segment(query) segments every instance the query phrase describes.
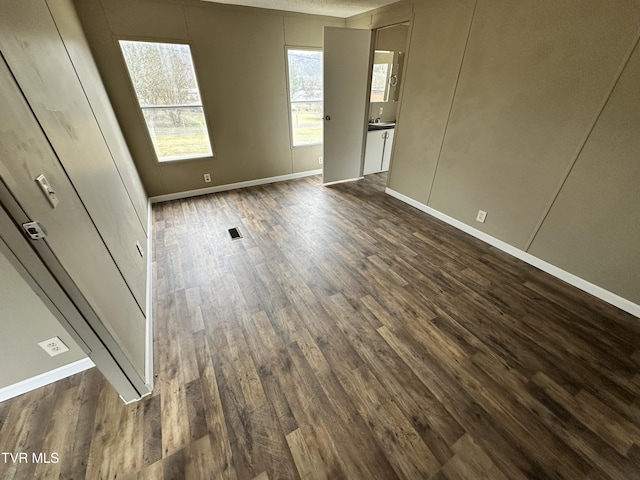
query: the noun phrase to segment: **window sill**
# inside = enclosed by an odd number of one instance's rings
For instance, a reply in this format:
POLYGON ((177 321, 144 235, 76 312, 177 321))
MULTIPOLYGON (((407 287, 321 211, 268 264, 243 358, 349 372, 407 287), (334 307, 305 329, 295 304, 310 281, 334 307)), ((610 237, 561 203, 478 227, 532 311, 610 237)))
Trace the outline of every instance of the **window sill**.
POLYGON ((215 155, 205 155, 207 156, 195 157, 190 157, 178 158, 166 160, 157 160, 157 164, 160 166, 167 165, 172 165, 182 163, 187 163, 201 161, 207 161, 215 159, 215 155))
POLYGON ((301 145, 295 145, 291 147, 294 149, 304 148, 308 147, 321 146, 323 145, 323 142, 319 142, 317 143, 313 143, 301 145))

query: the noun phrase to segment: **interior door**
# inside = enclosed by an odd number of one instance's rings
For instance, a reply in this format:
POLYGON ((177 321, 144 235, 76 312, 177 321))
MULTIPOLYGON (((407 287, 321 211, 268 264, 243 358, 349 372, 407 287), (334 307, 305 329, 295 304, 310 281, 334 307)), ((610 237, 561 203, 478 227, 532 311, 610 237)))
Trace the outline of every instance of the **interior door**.
POLYGON ((366 126, 371 30, 324 27, 324 96, 323 183, 330 183, 354 179, 361 177, 366 126))

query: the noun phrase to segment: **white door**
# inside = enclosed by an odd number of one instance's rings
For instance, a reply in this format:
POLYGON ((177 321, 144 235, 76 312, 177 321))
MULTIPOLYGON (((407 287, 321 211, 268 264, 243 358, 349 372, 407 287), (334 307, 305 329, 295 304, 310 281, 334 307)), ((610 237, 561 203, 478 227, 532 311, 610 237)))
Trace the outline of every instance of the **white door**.
MULTIPOLYGON (((119 271, 77 192, 43 132, 6 63, 0 58, 0 166, 0 208, 7 208, 16 223, 22 224, 30 220, 41 222, 47 232, 46 238, 31 240, 33 246, 89 324, 97 340, 81 338, 93 350, 87 353, 126 401, 138 399, 150 391, 145 382, 146 366, 146 323, 144 315, 119 271), (43 174, 59 202, 52 201, 51 192, 44 193, 35 180, 43 174)), ((10 233, 3 230, 0 234, 2 238, 10 233)))
POLYGON ((324 122, 323 183, 329 183, 353 179, 361 177, 364 146, 366 130, 367 104, 371 31, 367 30, 324 27, 324 122))

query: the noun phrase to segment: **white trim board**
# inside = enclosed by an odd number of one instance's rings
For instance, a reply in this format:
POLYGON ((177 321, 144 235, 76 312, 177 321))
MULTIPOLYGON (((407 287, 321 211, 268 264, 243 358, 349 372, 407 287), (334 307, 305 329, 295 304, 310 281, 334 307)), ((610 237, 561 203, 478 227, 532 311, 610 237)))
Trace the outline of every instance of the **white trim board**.
POLYGON ((2 402, 47 385, 71 376, 89 369, 95 366, 89 357, 84 358, 33 377, 5 387, 0 388, 0 402, 2 402))
POLYGON ((270 177, 247 181, 192 190, 181 192, 150 197, 150 203, 156 203, 187 198, 202 195, 237 189, 295 179, 315 175, 322 174, 322 169, 283 175, 274 177, 270 177))
POLYGON ((153 390, 154 386, 153 356, 154 339, 153 316, 152 282, 153 236, 152 230, 153 222, 153 213, 150 201, 148 199, 147 210, 147 243, 146 260, 147 272, 146 295, 146 330, 145 334, 146 340, 145 350, 146 354, 145 365, 145 382, 149 386, 150 394, 153 390))
POLYGON ((365 178, 364 176, 361 176, 353 178, 339 180, 321 184, 324 186, 330 186, 339 184, 343 183, 347 183, 361 180, 365 178))
POLYGON ((589 282, 573 274, 559 268, 543 260, 472 227, 460 221, 410 198, 387 187, 384 192, 442 221, 511 255, 551 275, 633 315, 640 318, 640 306, 603 288, 589 282))

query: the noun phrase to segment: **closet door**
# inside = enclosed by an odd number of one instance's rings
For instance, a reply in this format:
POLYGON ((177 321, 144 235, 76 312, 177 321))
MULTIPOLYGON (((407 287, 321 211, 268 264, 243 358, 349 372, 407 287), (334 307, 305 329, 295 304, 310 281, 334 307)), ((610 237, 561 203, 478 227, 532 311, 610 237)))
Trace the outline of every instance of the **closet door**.
POLYGON ((39 223, 47 231, 44 238, 30 240, 37 251, 51 254, 42 259, 53 272, 59 271, 58 280, 76 289, 68 293, 102 341, 136 390, 138 397, 146 393, 145 382, 145 318, 105 245, 84 205, 36 119, 6 63, 0 61, 0 130, 0 178, 18 208, 12 208, 3 200, 3 206, 11 212, 16 223, 21 224, 28 219, 39 223), (37 181, 43 175, 52 193, 46 193, 37 181))
MULTIPOLYGON (((38 121, 72 182, 142 312, 146 314, 146 257, 142 255, 136 244, 144 251, 147 242, 146 219, 139 217, 131 197, 123 181, 124 176, 123 168, 119 169, 105 140, 108 131, 97 122, 98 105, 92 105, 87 98, 95 98, 90 92, 101 85, 94 82, 84 86, 76 73, 83 71, 86 61, 76 57, 77 66, 73 63, 45 0, 21 0, 3 3, 0 19, 0 47, 5 60, 38 121)), ((56 0, 56 14, 66 33, 70 31, 69 25, 77 19, 71 5, 65 10, 60 9, 64 2, 56 0)), ((77 52, 83 37, 68 34, 68 40, 77 52)))

